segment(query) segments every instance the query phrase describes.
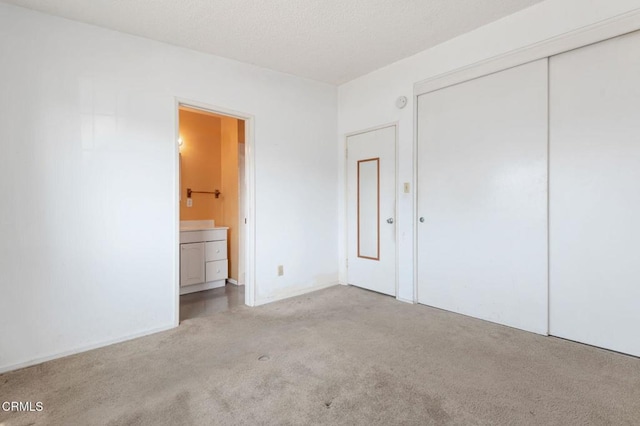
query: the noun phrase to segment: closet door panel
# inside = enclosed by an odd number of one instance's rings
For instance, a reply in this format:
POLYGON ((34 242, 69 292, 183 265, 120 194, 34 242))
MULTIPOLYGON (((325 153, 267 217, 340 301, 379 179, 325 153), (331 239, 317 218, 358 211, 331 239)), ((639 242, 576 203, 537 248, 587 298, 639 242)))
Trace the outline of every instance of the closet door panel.
POLYGON ((561 337, 640 356, 639 328, 640 324, 640 76, 640 33, 634 33, 552 57, 550 63, 550 333, 561 337))
POLYGON ((547 60, 544 59, 423 95, 418 99, 418 217, 422 218, 418 223, 418 302, 424 304, 543 334, 548 332, 547 231, 547 139, 548 135, 547 60))

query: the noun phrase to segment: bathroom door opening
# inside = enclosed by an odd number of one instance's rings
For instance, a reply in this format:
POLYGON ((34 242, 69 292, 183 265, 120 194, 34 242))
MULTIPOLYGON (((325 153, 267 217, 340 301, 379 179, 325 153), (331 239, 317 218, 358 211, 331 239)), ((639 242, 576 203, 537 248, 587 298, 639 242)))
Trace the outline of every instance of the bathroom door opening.
POLYGON ((254 265, 254 207, 253 116, 191 101, 177 100, 176 112, 177 168, 177 225, 178 230, 176 264, 176 322, 220 312, 239 304, 253 306, 255 302, 254 265))

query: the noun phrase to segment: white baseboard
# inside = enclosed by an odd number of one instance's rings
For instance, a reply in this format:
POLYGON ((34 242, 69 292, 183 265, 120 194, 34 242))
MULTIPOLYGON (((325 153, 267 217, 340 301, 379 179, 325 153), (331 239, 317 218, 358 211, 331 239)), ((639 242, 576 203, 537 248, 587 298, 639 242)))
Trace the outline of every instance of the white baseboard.
POLYGON ((175 328, 177 325, 172 324, 170 325, 148 330, 114 339, 107 340, 89 345, 80 347, 67 351, 65 351, 15 364, 4 366, 0 366, 0 374, 28 367, 56 359, 96 349, 114 344, 131 340, 175 328))
POLYGON ((413 304, 417 303, 415 301, 398 297, 396 297, 396 300, 406 303, 413 304))
POLYGON ((341 284, 337 281, 335 282, 327 283, 314 285, 314 286, 297 289, 283 293, 279 293, 274 295, 261 298, 257 299, 254 306, 262 305, 302 295, 335 286, 341 284))
POLYGON ((199 284, 192 285, 180 287, 180 295, 183 295, 201 291, 217 288, 224 287, 227 281, 224 280, 218 280, 216 281, 212 281, 199 284))
POLYGON ((238 286, 239 285, 237 280, 229 278, 225 281, 227 281, 227 283, 238 286))

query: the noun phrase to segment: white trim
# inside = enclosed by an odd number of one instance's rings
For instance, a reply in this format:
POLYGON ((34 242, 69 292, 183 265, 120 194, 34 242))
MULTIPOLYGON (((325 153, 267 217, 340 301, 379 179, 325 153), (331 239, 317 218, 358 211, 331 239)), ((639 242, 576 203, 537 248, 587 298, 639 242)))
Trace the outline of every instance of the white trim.
POLYGON ((249 306, 256 306, 257 290, 256 261, 256 181, 255 138, 255 118, 251 116, 245 120, 245 179, 247 191, 245 199, 246 204, 245 207, 247 218, 245 239, 246 243, 245 279, 245 304, 249 306))
POLYGON ((420 95, 487 75, 530 62, 552 56, 632 32, 640 29, 640 7, 626 13, 538 42, 489 58, 477 62, 421 81, 414 84, 414 95, 420 95))
POLYGON ((418 95, 414 94, 413 99, 413 129, 412 160, 413 174, 412 172, 413 182, 413 204, 412 219, 414 224, 413 241, 412 265, 413 267, 413 303, 418 303, 418 235, 420 223, 419 221, 418 202, 418 145, 418 95))
POLYGON ((238 286, 239 285, 237 280, 230 278, 229 277, 226 281, 227 283, 238 286))
POLYGON ((551 276, 550 267, 551 263, 550 226, 550 212, 551 208, 550 197, 550 179, 551 169, 550 165, 551 155, 551 58, 547 58, 546 63, 546 83, 547 91, 546 96, 547 102, 546 106, 547 114, 546 155, 546 225, 546 270, 547 292, 546 309, 547 313, 546 324, 546 335, 550 337, 551 307, 551 301, 550 297, 551 291, 551 276))
MULTIPOLYGON (((345 258, 345 270, 344 280, 340 280, 340 272, 339 275, 339 281, 341 285, 348 286, 349 274, 349 252, 348 229, 349 225, 348 218, 348 205, 349 201, 348 184, 348 135, 344 134, 344 162, 343 166, 344 188, 344 209, 343 213, 344 225, 344 234, 345 238, 344 243, 345 250, 344 254, 345 258)), ((341 182, 339 180, 339 187, 341 182)))
POLYGON ((400 223, 399 216, 400 207, 399 198, 400 200, 399 193, 402 193, 399 188, 400 183, 399 176, 399 122, 394 122, 395 132, 395 139, 394 143, 395 159, 395 174, 394 197, 395 209, 394 213, 395 223, 395 227, 394 231, 395 235, 395 295, 396 299, 399 299, 399 259, 400 237, 399 227, 400 223))
POLYGON ((346 282, 339 284, 349 285, 349 274, 348 261, 349 255, 348 202, 348 138, 354 136, 363 134, 391 127, 395 127, 394 141, 395 163, 394 205, 395 233, 395 292, 394 296, 398 301, 399 289, 399 231, 398 233, 399 225, 398 219, 399 205, 398 187, 399 183, 399 122, 396 121, 376 126, 353 132, 345 133, 344 137, 346 154, 345 157, 345 180, 344 184, 345 194, 345 204, 344 208, 345 212, 345 240, 347 264, 346 273, 346 282))
POLYGON ((174 207, 174 212, 175 216, 174 221, 174 281, 175 297, 173 323, 175 327, 179 326, 180 294, 180 210, 181 190, 180 186, 181 182, 180 175, 180 149, 179 140, 180 136, 179 129, 179 109, 180 103, 176 97, 174 100, 174 140, 175 148, 174 169, 174 201, 177 200, 174 207))
POLYGON ((313 286, 277 294, 276 295, 268 296, 263 298, 257 299, 254 306, 258 306, 290 298, 299 296, 331 287, 341 285, 338 281, 328 283, 313 285, 313 286))
MULTIPOLYGON (((180 106, 201 110, 215 114, 227 116, 245 121, 245 159, 246 199, 247 219, 245 241, 246 270, 245 283, 245 304, 249 306, 256 306, 256 240, 256 226, 255 161, 255 141, 254 137, 255 119, 253 115, 192 100, 176 97, 176 146, 179 133, 178 113, 180 106)), ((179 320, 179 254, 178 249, 179 245, 179 202, 177 207, 176 242, 176 291, 176 326, 179 320)))
POLYGON ((184 295, 202 291, 209 290, 217 288, 221 288, 225 286, 226 282, 225 280, 215 280, 217 281, 204 282, 204 283, 188 285, 180 288, 180 295, 184 295))
POLYGON ((131 340, 157 333, 169 330, 175 328, 174 324, 164 326, 132 334, 122 337, 103 341, 85 346, 81 346, 77 348, 66 351, 54 353, 54 354, 36 358, 23 362, 11 365, 0 367, 0 374, 40 364, 49 361, 88 351, 131 340))

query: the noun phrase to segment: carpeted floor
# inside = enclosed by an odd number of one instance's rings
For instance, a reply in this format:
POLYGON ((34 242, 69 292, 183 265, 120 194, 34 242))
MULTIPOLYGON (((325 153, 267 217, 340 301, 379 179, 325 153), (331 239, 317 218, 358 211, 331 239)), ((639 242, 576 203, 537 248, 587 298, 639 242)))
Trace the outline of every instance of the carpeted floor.
POLYGON ((640 423, 640 359, 558 339, 545 337, 418 305, 403 304, 391 298, 351 287, 336 286, 319 292, 252 309, 240 306, 221 314, 186 321, 176 329, 28 368, 0 376, 0 400, 43 401, 44 411, 37 413, 0 413, 0 425, 59 425, 326 424, 336 425, 449 424, 631 425, 640 423))

